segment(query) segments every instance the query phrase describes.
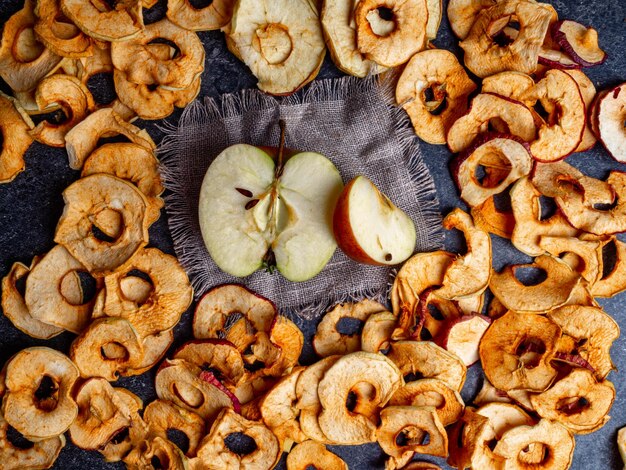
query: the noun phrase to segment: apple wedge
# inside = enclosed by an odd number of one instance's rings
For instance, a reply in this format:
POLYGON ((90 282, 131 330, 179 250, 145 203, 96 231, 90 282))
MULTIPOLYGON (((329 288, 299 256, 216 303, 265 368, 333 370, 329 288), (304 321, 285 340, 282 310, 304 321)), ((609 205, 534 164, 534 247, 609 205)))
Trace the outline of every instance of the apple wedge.
POLYGON ((415 249, 416 233, 413 221, 400 209, 392 203, 388 197, 381 193, 371 181, 363 176, 358 176, 346 185, 337 203, 333 218, 333 229, 338 245, 346 255, 358 262, 375 265, 394 265, 402 262, 409 258, 415 249))

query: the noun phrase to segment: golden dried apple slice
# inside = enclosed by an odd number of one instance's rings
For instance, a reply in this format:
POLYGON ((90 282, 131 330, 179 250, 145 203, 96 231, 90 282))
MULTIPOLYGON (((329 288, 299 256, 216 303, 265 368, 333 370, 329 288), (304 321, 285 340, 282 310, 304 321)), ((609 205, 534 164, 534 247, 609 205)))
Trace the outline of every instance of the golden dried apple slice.
MULTIPOLYGON (((588 113, 596 96, 596 89, 592 81, 580 70, 566 70, 565 72, 575 80, 578 86, 585 105, 585 108, 588 113)), ((591 149, 596 144, 597 140, 592 130, 589 114, 587 114, 587 118, 581 142, 574 152, 583 152, 591 149)))
POLYGON ((12 357, 6 365, 5 392, 2 402, 2 414, 7 423, 27 438, 41 440, 58 436, 66 431, 77 416, 78 406, 71 396, 72 388, 79 376, 78 369, 68 357, 58 351, 45 347, 33 347, 24 349, 12 357))
MULTIPOLYGON (((174 341, 173 329, 169 330, 160 332, 143 338, 142 342, 144 353, 143 358, 138 365, 133 368, 121 372, 120 375, 127 376, 141 375, 149 370, 161 360, 174 341)), ((106 353, 106 345, 105 347, 105 355, 106 353)), ((104 293, 104 290, 100 292, 104 293)))
POLYGON ((510 98, 523 103, 530 108, 535 104, 531 99, 524 100, 526 91, 535 86, 535 80, 529 75, 521 72, 509 71, 505 71, 484 78, 482 85, 481 91, 497 94, 501 96, 510 98))
POLYGON ((408 383, 397 390, 389 401, 389 406, 403 406, 432 407, 436 412, 444 427, 457 421, 462 414, 465 406, 459 392, 451 388, 446 382, 436 379, 421 379, 408 383))
POLYGON ((624 83, 606 91, 599 95, 597 101, 596 118, 597 130, 596 135, 600 139, 607 150, 615 160, 622 162, 626 161, 626 132, 623 127, 623 122, 626 115, 626 105, 624 89, 626 89, 626 85, 624 83))
POLYGON ((173 23, 190 31, 200 31, 215 30, 227 26, 231 18, 232 12, 235 2, 234 0, 214 0, 209 5, 202 8, 197 8, 188 0, 169 0, 167 4, 167 18, 173 23))
POLYGON ((479 348, 480 357, 485 375, 496 388, 503 391, 518 389, 537 391, 542 391, 548 388, 557 375, 557 371, 550 363, 558 341, 561 336, 561 329, 557 324, 542 316, 511 312, 493 321, 490 327, 482 338, 479 348))
POLYGON ((449 0, 447 9, 448 19, 453 33, 461 40, 466 38, 470 31, 472 26, 475 21, 477 16, 480 11, 496 4, 497 0, 449 0))
POLYGON ((65 18, 61 10, 59 0, 37 0, 35 8, 35 14, 38 18, 34 26, 34 30, 38 37, 46 47, 59 56, 73 58, 85 57, 90 56, 93 52, 92 42, 91 38, 83 33, 69 20, 65 18))
POLYGON ((375 313, 369 316, 364 325, 361 335, 361 348, 363 351, 375 353, 388 348, 394 331, 396 327, 397 319, 391 312, 383 311, 384 312, 375 313))
POLYGON ((326 371, 318 387, 318 392, 322 410, 319 416, 319 424, 322 431, 330 441, 339 444, 359 444, 375 441, 376 417, 379 409, 384 407, 393 394, 404 382, 397 366, 383 355, 363 352, 357 352, 342 357, 326 371), (347 401, 350 396, 354 397, 355 405, 347 407, 347 401))
POLYGON ((487 417, 477 414, 473 408, 467 407, 459 421, 453 424, 449 429, 448 435, 449 449, 449 456, 447 460, 448 464, 457 468, 465 469, 471 466, 471 462, 472 456, 480 446, 483 436, 490 436, 494 434, 493 428, 490 423, 487 417))
POLYGON ((128 470, 140 470, 154 468, 167 468, 173 470, 186 470, 187 466, 187 460, 181 450, 172 442, 159 436, 148 435, 146 440, 139 445, 134 447, 128 455, 123 460, 128 470))
POLYGON ((106 1, 74 0, 60 0, 62 12, 71 20, 86 34, 92 38, 104 41, 123 41, 128 40, 138 35, 144 27, 141 0, 125 0, 117 3, 112 9, 106 1))
POLYGON ((617 434, 617 444, 619 452, 623 462, 624 462, 626 466, 626 427, 619 429, 618 433, 617 434))
POLYGON ((292 449, 287 456, 286 464, 287 470, 305 470, 310 467, 323 469, 344 470, 348 470, 348 466, 339 456, 329 451, 322 443, 310 440, 299 444, 292 449))
POLYGON ((573 237, 563 237, 541 236, 539 243, 539 247, 544 249, 546 252, 555 257, 559 257, 563 254, 571 255, 563 257, 564 261, 569 264, 572 269, 580 273, 582 277, 592 285, 601 277, 602 273, 600 269, 600 265, 602 258, 602 243, 598 241, 589 241, 583 240, 573 237))
POLYGON ((232 343, 225 340, 205 340, 203 341, 191 341, 186 343, 177 350, 173 355, 173 359, 182 359, 194 365, 211 373, 228 388, 233 388, 243 377, 245 372, 244 365, 241 355, 232 343))
POLYGON ((19 112, 16 100, 7 96, 0 92, 0 133, 3 138, 0 148, 0 184, 12 181, 25 168, 24 155, 30 146, 33 140, 28 130, 34 126, 31 120, 25 121, 24 113, 19 112))
POLYGON ((497 208, 493 196, 487 199, 481 204, 471 209, 471 214, 475 224, 478 228, 503 238, 510 239, 515 226, 515 221, 512 211, 501 210, 497 208))
POLYGON ((183 433, 188 439, 187 451, 184 453, 188 457, 192 457, 196 455, 196 451, 205 433, 205 421, 198 415, 164 400, 155 400, 148 405, 144 412, 144 420, 148 424, 151 433, 164 439, 168 439, 168 431, 172 430, 176 430, 183 433))
POLYGON ((285 95, 293 93, 315 78, 321 66, 326 50, 317 8, 308 0, 240 0, 235 5, 231 21, 228 46, 231 50, 236 49, 238 57, 249 67, 258 80, 259 89, 273 95, 285 95))
POLYGON ((432 144, 445 144, 447 131, 457 119, 465 113, 467 109, 468 96, 476 89, 476 84, 470 79, 455 55, 446 50, 436 49, 430 49, 413 55, 401 74, 396 87, 396 101, 405 109, 411 120, 416 134, 423 140, 432 144))
POLYGON ((483 377, 482 387, 477 395, 472 402, 476 406, 481 406, 486 405, 492 403, 511 403, 514 401, 504 391, 496 389, 489 381, 486 377, 483 377))
POLYGON ((607 250, 611 244, 615 247, 615 257, 614 264, 610 272, 604 274, 604 258, 601 263, 603 274, 590 288, 591 294, 595 297, 611 297, 616 294, 626 290, 626 244, 613 236, 605 245, 607 250))
POLYGON ((354 14, 356 25, 356 34, 358 50, 369 59, 383 66, 393 67, 406 63, 415 53, 424 49, 427 43, 426 30, 428 19, 428 10, 426 0, 408 0, 394 1, 372 0, 362 0, 357 3, 354 14), (383 16, 380 11, 384 11, 383 16))

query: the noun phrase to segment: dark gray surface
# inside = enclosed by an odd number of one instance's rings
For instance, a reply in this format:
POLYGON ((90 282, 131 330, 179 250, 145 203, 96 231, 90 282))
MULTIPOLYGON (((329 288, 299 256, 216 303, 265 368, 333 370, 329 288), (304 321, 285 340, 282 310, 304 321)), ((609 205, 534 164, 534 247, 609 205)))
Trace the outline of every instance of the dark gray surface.
MULTIPOLYGON (((54 228, 63 208, 61 191, 78 177, 78 173, 69 169, 65 151, 34 143, 26 155, 27 169, 10 184, 0 185, 0 276, 5 276, 14 260, 29 263, 34 255, 43 254, 53 246, 54 228)), ((599 29, 601 46, 609 53, 609 59, 601 66, 585 70, 600 90, 626 80, 626 63, 623 56, 626 50, 626 4, 625 0, 589 1, 580 0, 564 1, 552 1, 561 19, 574 19, 599 29)), ((614 372, 608 377, 616 385, 617 397, 611 413, 612 419, 599 431, 590 435, 577 437, 573 469, 622 469, 615 444, 616 430, 626 424, 625 382, 624 373, 614 372)), ((218 32, 199 33, 206 50, 206 66, 203 77, 201 96, 214 96, 254 86, 255 80, 246 67, 227 51, 222 34, 218 32)), ((463 207, 448 172, 448 166, 451 156, 446 148, 423 144, 425 160, 435 179, 443 214, 455 207, 463 207)), ((70 341, 75 337, 68 333, 48 341, 35 340, 18 331, 4 316, 0 316, 0 364, 17 351, 32 345, 47 345, 68 353, 70 341)), ((68 443, 55 464, 54 469, 77 469, 82 468, 103 469, 123 468, 122 464, 105 464, 97 452, 85 452, 68 443)), ((606 177, 610 169, 626 169, 613 161, 598 144, 592 151, 570 157, 568 161, 593 177, 606 177)), ((357 447, 332 447, 354 469, 383 468, 384 461, 377 445, 357 447)), ((148 402, 155 398, 153 386, 154 372, 149 372, 136 378, 120 380, 117 384, 128 388, 148 402)), ((513 249, 509 243, 495 236, 493 243, 496 268, 512 262, 527 261, 527 257, 513 249)), ((174 253, 164 214, 150 230, 150 244, 170 253, 174 253)), ((625 295, 621 294, 612 299, 600 301, 607 312, 626 328, 625 295)), ((444 16, 436 46, 460 52, 444 16)), ((475 395, 482 374, 477 366, 470 368, 463 398, 468 401, 475 395)), ((626 340, 623 336, 613 346, 612 355, 618 369, 626 370, 626 340)), ((176 345, 191 337, 190 311, 176 328, 176 345)), ((0 22, 20 8, 22 0, 0 0, 0 22)), ((162 136, 155 123, 138 121, 138 125, 147 129, 158 144, 162 136)), ((319 78, 335 77, 340 75, 327 58, 319 78)), ((462 243, 457 234, 447 234, 446 247, 451 250, 461 249, 462 243)), ((303 363, 308 364, 314 360, 312 349, 308 344, 303 354, 303 363)), ((159 19, 159 8, 145 14, 149 21, 159 19)), ((301 324, 309 341, 315 325, 301 324)), ((179 113, 175 113, 167 121, 176 122, 179 113)), ((431 459, 441 464, 441 459, 431 459)), ((97 96, 103 90, 95 90, 97 96)), ((7 90, 1 83, 0 89, 7 90)))

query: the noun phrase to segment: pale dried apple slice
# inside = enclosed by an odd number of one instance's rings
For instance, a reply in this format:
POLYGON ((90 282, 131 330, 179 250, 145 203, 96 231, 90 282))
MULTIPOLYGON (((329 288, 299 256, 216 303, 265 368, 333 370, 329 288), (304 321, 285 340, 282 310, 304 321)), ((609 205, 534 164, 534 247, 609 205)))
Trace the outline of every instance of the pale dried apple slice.
MULTIPOLYGON (((615 249, 615 257, 614 264, 611 270, 605 274, 603 273, 601 277, 590 288, 591 294, 595 297, 611 297, 616 294, 626 290, 626 244, 613 236, 607 243, 607 245, 614 245, 615 249)), ((604 272, 604 260, 602 260, 602 267, 604 272)))
MULTIPOLYGON (((563 70, 575 70, 580 68, 581 66, 568 55, 560 50, 552 49, 544 43, 539 53, 538 62, 541 65, 551 68, 563 70)), ((553 45, 551 47, 559 47, 553 45)))
POLYGON ((571 20, 565 20, 555 23, 551 28, 551 33, 554 40, 575 62, 585 67, 589 67, 602 64, 607 59, 607 54, 599 47, 598 40, 598 34, 596 30, 571 20))
POLYGON ((492 403, 512 403, 513 401, 506 392, 499 390, 491 384, 487 378, 483 376, 482 386, 478 394, 472 402, 476 406, 481 406, 486 405, 492 403))
POLYGON ((435 379, 421 379, 408 383, 396 391, 389 402, 389 406, 406 406, 429 407, 434 408, 442 424, 446 426, 457 421, 462 414, 465 406, 459 392, 453 389, 446 383, 441 380, 435 379))
POLYGON ((480 10, 467 36, 459 45, 465 52, 464 56, 465 64, 471 72, 482 78, 506 70, 518 71, 530 74, 534 72, 537 66, 539 53, 554 13, 553 8, 548 5, 528 0, 504 0, 493 6, 480 10), (516 20, 520 23, 518 36, 510 43, 500 47, 494 39, 512 20, 516 20))
POLYGON ((543 248, 546 252, 555 257, 559 257, 566 253, 574 256, 566 257, 562 257, 564 261, 569 264, 572 269, 580 273, 582 277, 592 285, 601 277, 600 263, 602 258, 602 243, 595 241, 589 241, 583 240, 573 237, 561 237, 541 236, 539 243, 539 247, 543 248))
POLYGON ((83 33, 62 14, 59 0, 37 0, 34 13, 38 18, 34 26, 34 30, 39 40, 49 49, 54 53, 62 57, 75 58, 90 56, 93 52, 92 42, 91 38, 83 33))
POLYGON ((596 144, 597 140, 592 130, 590 121, 591 121, 590 109, 596 95, 596 89, 592 81, 580 70, 567 70, 566 72, 576 81, 585 105, 585 107, 587 114, 587 119, 581 142, 574 152, 583 152, 591 149, 596 144))
POLYGON ((2 414, 7 423, 27 438, 34 440, 48 439, 64 433, 71 425, 78 413, 78 406, 71 396, 72 389, 79 376, 78 369, 68 357, 58 351, 45 347, 32 347, 24 349, 12 357, 6 365, 6 374, 5 381, 6 391, 2 400, 2 414))
POLYGON ((188 0, 169 0, 167 6, 167 18, 177 25, 190 31, 200 31, 215 30, 227 26, 231 18, 233 6, 235 2, 232 0, 220 0, 212 1, 209 5, 202 8, 197 8, 188 0))
POLYGON ((457 355, 464 363, 468 368, 479 360, 478 348, 480 341, 491 323, 491 319, 482 315, 465 315, 452 322, 440 335, 437 340, 445 349, 457 355))
POLYGON ((491 197, 501 193, 510 185, 519 179, 529 174, 532 168, 532 158, 529 145, 520 139, 510 135, 489 133, 477 138, 470 147, 457 156, 451 164, 451 172, 460 191, 460 197, 473 207, 481 205, 491 197), (484 177, 479 178, 478 170, 484 170, 484 177))
POLYGON ((455 228, 462 231, 467 245, 467 253, 463 256, 456 259, 446 270, 441 287, 433 292, 437 296, 452 300, 473 296, 482 293, 488 286, 491 273, 491 240, 488 233, 476 228, 470 215, 458 208, 448 214, 443 221, 444 228, 450 230, 455 228))
POLYGON ((258 79, 258 86, 262 91, 275 95, 284 95, 293 93, 315 78, 321 66, 326 50, 317 8, 308 0, 242 0, 235 4, 228 36, 230 49, 236 49, 241 59, 258 79))
POLYGON ((458 153, 468 148, 477 136, 489 130, 490 122, 496 120, 508 129, 507 133, 518 137, 527 142, 533 141, 536 133, 535 120, 532 112, 523 103, 491 93, 481 93, 472 100, 468 113, 458 119, 448 130, 447 139, 448 146, 451 152, 458 153))
POLYGON ((34 140, 29 133, 29 129, 33 127, 33 123, 25 121, 23 114, 18 110, 16 101, 0 92, 0 133, 3 137, 3 141, 0 145, 0 184, 12 181, 25 168, 24 155, 34 140))
POLYGON ((374 353, 388 348, 391 340, 392 334, 396 327, 397 319, 391 312, 383 311, 384 312, 375 313, 369 316, 364 325, 361 335, 361 350, 374 353))
POLYGON ((624 119, 626 116, 626 82, 608 90, 605 94, 598 98, 597 117, 598 131, 597 135, 607 150, 613 158, 619 162, 626 162, 626 131, 623 125, 624 119))
POLYGON ((573 290, 581 280, 580 275, 574 271, 564 262, 557 258, 546 255, 536 257, 533 264, 519 265, 510 265, 504 268, 500 273, 494 272, 490 283, 490 289, 508 309, 518 312, 535 313, 544 313, 565 304, 568 300, 573 290), (537 268, 546 274, 546 279, 534 285, 525 285, 516 278, 516 271, 525 268, 537 268))
POLYGON ((454 54, 448 51, 439 49, 431 49, 414 54, 404 69, 398 81, 396 88, 396 102, 402 106, 410 117, 416 134, 423 140, 432 144, 446 144, 446 132, 456 120, 466 112, 468 97, 476 88, 476 84, 470 79, 454 54))
POLYGON ((322 410, 319 416, 319 424, 322 431, 330 441, 340 444, 360 444, 374 441, 376 432, 376 420, 379 408, 383 408, 393 394, 403 383, 402 376, 397 366, 383 355, 363 352, 358 352, 342 357, 326 371, 318 387, 318 392, 322 410), (355 399, 354 407, 347 407, 347 401, 351 394, 355 399))
POLYGON ((535 104, 531 100, 524 101, 524 96, 527 91, 535 86, 535 80, 529 75, 525 73, 513 71, 505 71, 484 78, 482 85, 481 91, 492 93, 513 99, 522 102, 530 108, 535 104))
POLYGON ((291 450, 287 456, 286 463, 287 470, 305 470, 311 467, 323 469, 344 470, 348 470, 348 466, 339 456, 329 451, 323 444, 310 440, 297 445, 291 450))
POLYGON ((424 49, 426 44, 426 30, 428 19, 428 10, 426 0, 385 1, 381 0, 362 0, 357 3, 354 14, 356 23, 356 34, 358 50, 369 59, 383 66, 393 67, 406 63, 415 53, 424 49), (390 18, 381 16, 381 8, 385 8, 390 18))
POLYGON ((188 458, 196 455, 196 451, 205 433, 205 421, 198 415, 164 400, 155 400, 146 407, 143 416, 146 423, 149 427, 151 433, 164 439, 168 439, 168 431, 175 430, 183 433, 187 438, 188 445, 185 454, 188 458))
POLYGON ((465 39, 469 33, 480 11, 496 4, 497 0, 451 0, 448 2, 447 13, 451 28, 454 34, 461 40, 465 39))
POLYGON ((339 323, 344 319, 350 319, 364 324, 370 315, 386 311, 385 307, 378 302, 364 298, 361 302, 338 304, 325 314, 321 321, 318 325, 314 336, 312 342, 313 347, 319 356, 325 357, 337 354, 345 354, 354 352, 361 349, 361 339, 358 331, 353 334, 343 334, 338 331, 339 323))
POLYGON ((471 209, 471 214, 475 224, 478 228, 503 238, 510 239, 515 226, 515 221, 512 211, 502 210, 497 207, 493 196, 491 196, 481 204, 471 209))
POLYGON ((561 329, 557 324, 542 316, 517 313, 512 311, 493 321, 480 342, 479 352, 485 375, 496 388, 503 391, 518 389, 537 391, 544 391, 556 377, 557 371, 550 363, 558 341, 561 336, 561 329))
POLYGON ((78 26, 84 33, 93 38, 103 41, 123 41, 131 39, 140 33, 144 27, 141 0, 127 0, 112 8, 104 1, 98 2, 86 0, 60 0, 61 8, 64 14, 78 26))
POLYGON ((436 40, 441 21, 442 17, 443 4, 442 0, 426 0, 428 15, 428 21, 426 27, 426 37, 429 41, 436 40))

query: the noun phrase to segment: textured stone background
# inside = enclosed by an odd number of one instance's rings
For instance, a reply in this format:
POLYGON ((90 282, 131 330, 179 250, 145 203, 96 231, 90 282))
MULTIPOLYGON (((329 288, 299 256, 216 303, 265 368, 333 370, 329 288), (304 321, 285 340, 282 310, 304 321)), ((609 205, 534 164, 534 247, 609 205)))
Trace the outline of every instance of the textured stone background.
MULTIPOLYGON (((0 276, 4 276, 14 261, 29 263, 34 255, 43 254, 53 246, 54 229, 63 209, 61 192, 80 175, 69 169, 65 149, 55 149, 34 143, 26 155, 27 169, 10 184, 0 186, 0 276)), ((610 54, 604 65, 586 71, 599 90, 626 80, 626 3, 622 0, 592 1, 588 0, 552 1, 561 19, 573 19, 599 29, 601 46, 610 54)), ((617 398, 611 413, 612 418, 603 429, 590 435, 577 437, 573 469, 617 469, 622 467, 615 443, 617 429, 626 425, 626 383, 624 373, 614 372, 609 377, 617 387, 617 398)), ((201 96, 213 96, 255 86, 255 80, 246 67, 227 51, 221 32, 199 33, 207 51, 201 96)), ((437 186, 442 212, 446 213, 454 207, 463 207, 447 169, 451 156, 446 148, 423 144, 425 160, 433 175, 437 186)), ((16 330, 4 316, 0 316, 0 364, 16 352, 28 346, 47 345, 67 353, 74 335, 67 333, 48 341, 36 341, 16 330)), ((82 468, 103 469, 123 468, 123 464, 105 464, 97 452, 85 452, 68 443, 55 464, 54 469, 75 469, 82 468)), ((626 166, 615 163, 599 145, 591 151, 571 157, 567 160, 591 176, 605 178, 610 169, 626 170, 626 166)), ((347 461, 352 469, 384 468, 384 459, 377 444, 358 447, 332 447, 334 451, 347 461)), ((148 372, 140 377, 119 380, 117 385, 129 388, 147 402, 155 398, 153 386, 154 372, 148 372)), ((493 243, 496 269, 512 262, 526 262, 528 258, 511 248, 509 243, 495 236, 493 243)), ((172 244, 164 214, 150 229, 150 244, 173 254, 172 244)), ((609 300, 599 300, 604 307, 626 330, 626 293, 609 300)), ((478 366, 470 368, 463 398, 468 401, 476 394, 482 375, 478 366)), ((459 52, 444 15, 436 46, 459 52)), ((626 334, 613 345, 612 355, 619 370, 626 371, 626 334)), ((187 312, 176 329, 175 347, 191 337, 191 313, 187 312)), ((22 0, 0 0, 0 24, 21 7, 22 0)), ((319 78, 335 77, 341 75, 327 57, 319 78)), ((96 99, 110 93, 110 83, 102 79, 93 86, 96 99)), ((135 124, 147 129, 158 144, 162 136, 155 123, 139 121, 135 124)), ((158 6, 146 12, 146 23, 162 18, 164 0, 158 6)), ((446 241, 447 250, 459 250, 463 246, 457 234, 448 234, 446 241)), ((306 365, 314 360, 312 349, 306 345, 302 360, 306 365)), ((315 325, 301 324, 307 340, 311 339, 315 325)), ((175 123, 179 115, 178 111, 167 120, 175 123)), ((5 84, 0 83, 0 89, 7 91, 5 84)), ((285 468, 283 459, 279 468, 285 468)))

